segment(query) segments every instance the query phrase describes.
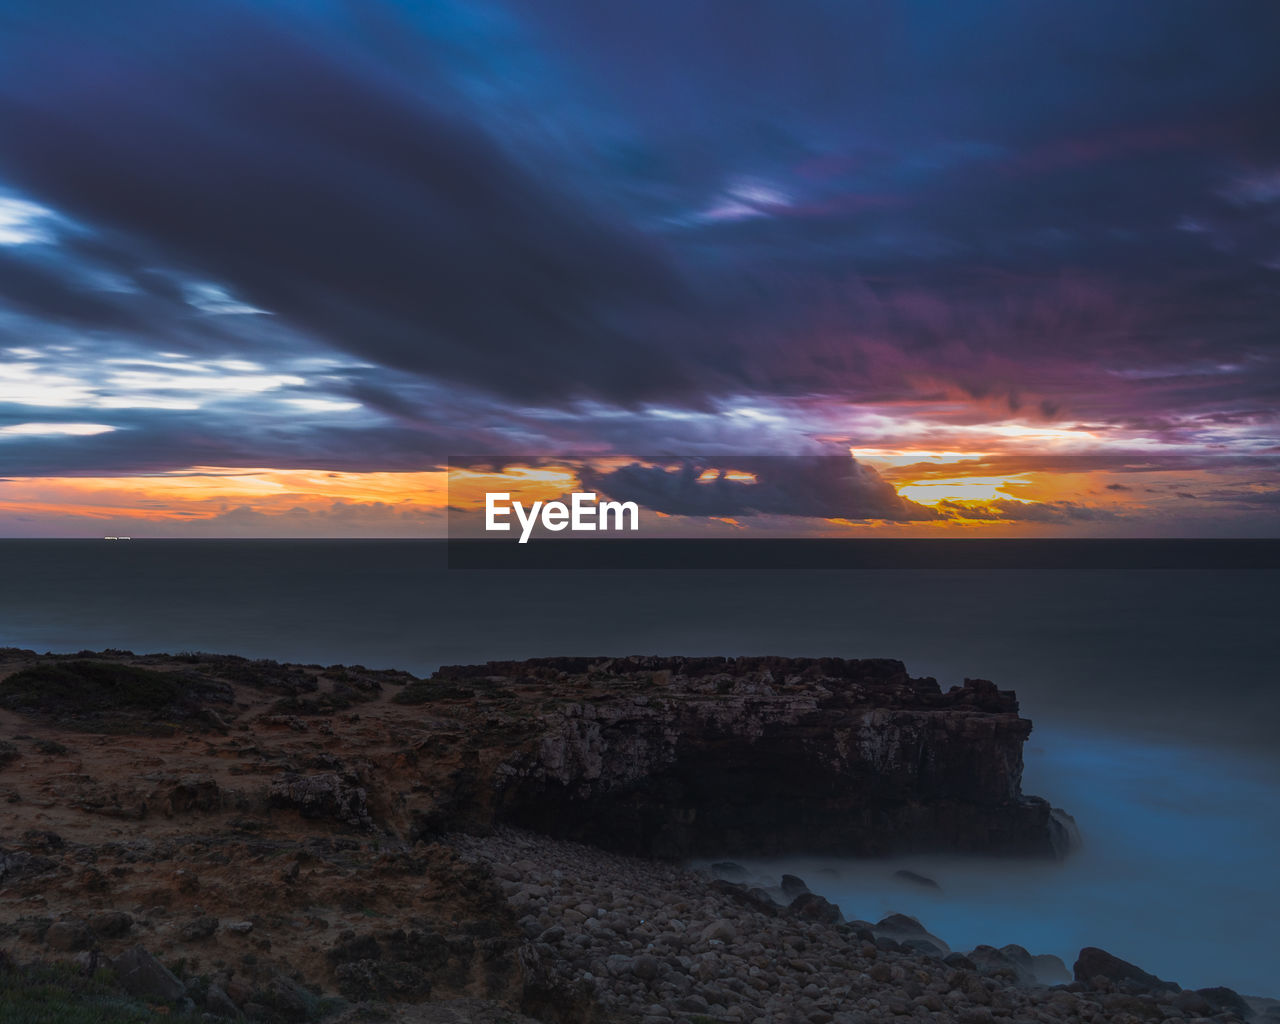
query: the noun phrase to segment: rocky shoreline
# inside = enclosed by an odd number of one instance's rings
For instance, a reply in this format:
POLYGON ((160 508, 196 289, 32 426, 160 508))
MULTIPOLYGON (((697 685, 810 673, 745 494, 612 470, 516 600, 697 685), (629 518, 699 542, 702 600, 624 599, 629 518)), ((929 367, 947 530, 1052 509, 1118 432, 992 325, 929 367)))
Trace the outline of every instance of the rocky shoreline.
POLYGON ((1269 1015, 1227 989, 1182 990, 1098 949, 1084 949, 1070 972, 1058 957, 1032 954, 1018 946, 953 952, 916 919, 896 914, 877 922, 846 921, 841 910, 789 876, 791 894, 779 901, 762 890, 669 865, 606 854, 591 848, 513 830, 486 837, 457 836, 453 842, 465 859, 490 869, 531 946, 525 955, 536 976, 546 976, 548 990, 575 990, 610 1014, 648 1024, 691 1024, 699 1020, 864 1024, 893 1018, 988 1024, 993 1021, 1228 1021, 1257 1016, 1280 1021, 1280 1005, 1269 1015))
POLYGON ((209 655, 147 656, 100 651, 60 657, 0 650, 0 972, 17 979, 33 963, 63 962, 181 1020, 492 1021, 526 1018, 551 1023, 762 1021, 853 1024, 897 1018, 936 1021, 1280 1021, 1280 1011, 1222 989, 1186 992, 1100 950, 1085 950, 1073 966, 1011 946, 956 951, 903 915, 864 923, 788 877, 766 891, 738 880, 731 865, 710 874, 680 866, 687 856, 803 849, 801 832, 831 825, 839 853, 943 847, 1060 857, 1070 836, 1069 819, 1021 791, 1021 746, 1030 730, 1012 693, 973 679, 944 693, 933 680, 909 678, 899 662, 826 659, 557 659, 446 668, 429 679, 353 666, 294 666, 209 655), (747 836, 753 806, 763 827, 747 836))

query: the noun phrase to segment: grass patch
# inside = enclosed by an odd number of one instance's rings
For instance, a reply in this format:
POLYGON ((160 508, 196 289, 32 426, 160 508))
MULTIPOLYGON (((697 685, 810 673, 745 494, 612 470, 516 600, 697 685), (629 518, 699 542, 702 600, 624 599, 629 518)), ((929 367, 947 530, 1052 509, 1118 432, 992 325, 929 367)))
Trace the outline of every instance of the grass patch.
POLYGON ((168 1006, 159 1008, 127 995, 117 986, 113 973, 106 969, 89 976, 71 966, 46 964, 19 966, 0 961, 0 1020, 8 1024, 149 1024, 159 1019, 171 1021, 175 1024, 194 1024, 200 1017, 172 1012, 168 1006))
POLYGON ((158 671, 120 663, 86 660, 44 661, 0 680, 0 707, 55 721, 62 727, 111 732, 153 731, 159 723, 171 730, 173 720, 199 720, 205 701, 229 701, 229 689, 180 673, 158 671))
POLYGON ((0 705, 13 710, 55 711, 67 709, 82 711, 101 711, 125 708, 158 711, 168 708, 188 690, 181 676, 117 663, 79 660, 59 663, 46 662, 18 672, 0 682, 0 705))
POLYGON ((476 690, 428 680, 417 680, 408 684, 391 698, 391 702, 407 705, 423 704, 443 700, 471 699, 476 696, 476 690))

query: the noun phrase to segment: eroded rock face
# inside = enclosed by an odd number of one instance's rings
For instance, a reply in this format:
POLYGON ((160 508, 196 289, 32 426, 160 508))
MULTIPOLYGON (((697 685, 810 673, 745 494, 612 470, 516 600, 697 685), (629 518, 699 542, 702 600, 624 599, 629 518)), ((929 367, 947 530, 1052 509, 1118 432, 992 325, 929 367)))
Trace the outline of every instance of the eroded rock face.
POLYGON ((526 705, 523 734, 504 736, 508 751, 495 762, 479 750, 450 810, 463 821, 481 817, 631 853, 671 858, 728 854, 771 855, 794 852, 871 856, 927 849, 1061 857, 1071 844, 1068 828, 1044 800, 1021 794, 1022 746, 1033 726, 1019 715, 1016 696, 980 679, 943 693, 934 679, 909 677, 900 661, 787 658, 725 658, 544 659, 441 669, 434 685, 520 691, 535 684, 546 698, 533 714, 526 705))
POLYGON ((332 772, 311 775, 287 774, 271 783, 269 797, 273 807, 296 808, 305 818, 329 819, 354 828, 369 829, 373 825, 367 805, 367 793, 357 780, 332 772))

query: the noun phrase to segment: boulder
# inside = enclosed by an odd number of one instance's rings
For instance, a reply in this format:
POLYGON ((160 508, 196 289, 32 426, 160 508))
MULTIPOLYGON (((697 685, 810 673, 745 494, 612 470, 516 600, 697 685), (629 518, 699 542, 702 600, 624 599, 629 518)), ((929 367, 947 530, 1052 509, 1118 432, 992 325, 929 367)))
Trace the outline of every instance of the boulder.
POLYGON ((779 907, 772 897, 762 889, 728 881, 723 879, 716 879, 711 882, 709 888, 755 911, 772 917, 778 915, 779 907))
POLYGON ((125 912, 116 910, 109 910, 94 914, 89 920, 89 924, 96 935, 105 938, 115 938, 127 934, 133 926, 133 919, 131 915, 125 912))
POLYGON ((701 938, 703 942, 718 941, 731 943, 737 940, 737 931, 733 923, 725 919, 710 922, 702 931, 701 938))
POLYGON ((328 819, 359 829, 372 830, 374 826, 367 804, 367 791, 352 777, 328 772, 314 775, 302 775, 288 773, 271 783, 268 795, 272 807, 295 809, 305 818, 328 819))
POLYGON ((215 917, 205 915, 196 918, 183 925, 180 931, 182 939, 189 942, 201 941, 210 938, 218 931, 220 921, 215 917))
POLYGON ((235 1019, 240 1015, 239 1008, 226 992, 217 983, 210 984, 205 996, 204 1003, 207 1010, 214 1015, 235 1019))
POLYGON ((223 793, 215 780, 209 775, 192 774, 184 776, 176 780, 165 794, 163 803, 166 814, 170 815, 193 812, 212 813, 221 810, 223 805, 223 793))
POLYGON ((6 850, 0 847, 0 883, 11 883, 40 875, 58 868, 58 862, 48 857, 32 854, 26 851, 6 850))
POLYGON ((979 973, 1024 986, 1036 984, 1030 955, 1021 947, 1015 946, 997 949, 988 945, 979 945, 966 955, 974 963, 979 973))
POLYGON ((315 1015, 317 999, 309 990, 284 974, 275 973, 264 989, 257 994, 259 1000, 286 1021, 302 1022, 312 1019, 315 1015))
POLYGON ((784 874, 781 879, 780 887, 784 895, 791 898, 810 891, 808 886, 803 880, 796 876, 791 874, 784 874))
POLYGON ((1145 971, 1133 964, 1096 947, 1084 947, 1073 967, 1074 980, 1088 984, 1099 976, 1113 982, 1128 982, 1139 991, 1156 991, 1164 989, 1180 989, 1175 983, 1165 981, 1145 971))
POLYGON ((45 934, 45 942, 53 949, 63 952, 74 952, 89 948, 93 942, 92 930, 85 921, 78 919, 69 919, 55 922, 49 926, 45 934))
POLYGON ((129 994, 142 998, 174 1002, 185 996, 185 986, 174 974, 141 946, 133 946, 114 959, 112 965, 121 985, 129 994))
POLYGON ((950 947, 943 940, 927 931, 917 918, 895 912, 887 916, 879 921, 873 928, 877 940, 886 939, 901 945, 912 940, 925 940, 938 950, 938 955, 944 956, 950 952, 950 947))
POLYGON ((1213 1005, 1203 996, 1192 990, 1184 990, 1176 995, 1171 1001, 1171 1005, 1185 1016, 1196 1017, 1211 1017, 1215 1011, 1213 1005))
POLYGON ((828 924, 836 924, 844 919, 839 907, 817 894, 810 892, 804 892, 795 897, 787 908, 787 915, 828 924))
POLYGON ((1210 1005, 1215 1013, 1225 1012, 1234 1014, 1242 1019, 1246 1019, 1252 1015, 1253 1011, 1247 1002, 1238 993, 1231 989, 1223 986, 1197 989, 1196 993, 1210 1005))

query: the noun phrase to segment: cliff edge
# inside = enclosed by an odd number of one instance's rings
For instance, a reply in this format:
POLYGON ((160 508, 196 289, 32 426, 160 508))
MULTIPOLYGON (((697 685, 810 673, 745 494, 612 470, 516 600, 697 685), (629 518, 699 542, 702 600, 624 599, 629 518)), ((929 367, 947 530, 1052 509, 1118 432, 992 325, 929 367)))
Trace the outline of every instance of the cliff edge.
POLYGON ((1019 716, 1016 695, 976 678, 944 693, 933 678, 912 678, 896 659, 557 658, 444 667, 427 682, 408 686, 396 699, 438 707, 461 702, 484 708, 466 737, 449 784, 412 807, 413 830, 417 833, 508 823, 621 852, 666 858, 724 855, 769 855, 798 852, 862 856, 937 851, 1061 857, 1073 843, 1070 819, 1042 799, 1021 794, 1022 747, 1033 725, 1019 716))

